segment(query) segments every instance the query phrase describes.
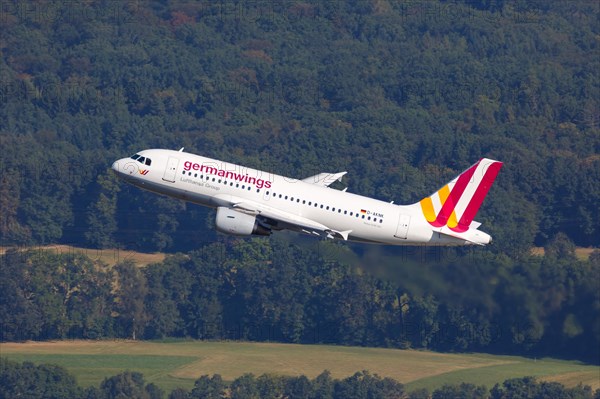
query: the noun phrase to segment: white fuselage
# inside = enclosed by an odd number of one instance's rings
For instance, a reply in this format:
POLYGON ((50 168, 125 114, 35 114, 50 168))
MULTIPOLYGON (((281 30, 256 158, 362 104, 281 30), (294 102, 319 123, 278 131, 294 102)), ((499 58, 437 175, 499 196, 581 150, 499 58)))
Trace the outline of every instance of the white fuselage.
POLYGON ((302 221, 307 220, 325 228, 340 232, 348 232, 348 240, 396 245, 451 245, 486 244, 491 241, 490 236, 476 229, 470 229, 463 233, 449 235, 427 223, 418 204, 401 206, 319 185, 184 152, 160 149, 140 151, 139 155, 151 160, 151 164, 147 165, 130 158, 124 158, 115 162, 112 167, 119 177, 136 186, 154 192, 209 207, 232 207, 237 204, 256 204, 262 208, 272 210, 271 214, 286 214, 284 222, 270 215, 274 229, 288 229, 317 235, 318 228, 312 231, 290 222, 290 218, 302 221))

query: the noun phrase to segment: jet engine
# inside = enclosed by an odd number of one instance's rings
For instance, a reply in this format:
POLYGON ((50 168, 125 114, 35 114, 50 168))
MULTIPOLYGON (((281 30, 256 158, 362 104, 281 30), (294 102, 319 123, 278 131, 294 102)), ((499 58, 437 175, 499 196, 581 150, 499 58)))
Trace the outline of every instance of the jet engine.
POLYGON ((217 207, 216 224, 216 229, 221 232, 227 234, 244 236, 251 235, 258 235, 267 236, 271 234, 271 230, 258 222, 255 216, 242 213, 226 207, 217 207))

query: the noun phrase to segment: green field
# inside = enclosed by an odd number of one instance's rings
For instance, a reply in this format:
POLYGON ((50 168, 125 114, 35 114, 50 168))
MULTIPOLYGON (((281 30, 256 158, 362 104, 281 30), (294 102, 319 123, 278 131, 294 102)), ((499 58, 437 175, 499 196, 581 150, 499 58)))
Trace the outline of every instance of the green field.
POLYGON ((393 378, 407 385, 408 390, 424 387, 434 389, 446 383, 468 382, 486 385, 489 389, 497 382, 501 382, 508 378, 532 375, 544 380, 558 381, 570 387, 581 383, 600 389, 600 367, 582 364, 578 362, 547 359, 530 359, 521 357, 480 354, 446 354, 422 351, 313 345, 295 345, 260 343, 184 341, 167 342, 109 341, 59 341, 52 342, 0 343, 0 356, 13 360, 60 364, 74 374, 82 386, 97 385, 105 378, 125 370, 141 371, 148 382, 154 382, 169 392, 176 387, 191 388, 195 379, 205 374, 219 374, 226 380, 232 380, 246 372, 251 372, 257 375, 268 373, 287 375, 304 375, 313 378, 326 369, 331 371, 333 377, 342 378, 362 370, 393 378))

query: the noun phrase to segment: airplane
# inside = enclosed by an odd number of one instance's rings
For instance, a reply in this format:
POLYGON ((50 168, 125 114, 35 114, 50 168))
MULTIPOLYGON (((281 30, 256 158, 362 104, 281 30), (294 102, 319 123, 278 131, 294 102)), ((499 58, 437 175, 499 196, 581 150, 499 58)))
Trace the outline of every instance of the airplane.
POLYGON ((179 151, 164 149, 148 149, 114 162, 111 168, 118 177, 133 185, 145 190, 216 209, 216 228, 219 232, 239 236, 269 236, 272 232, 285 229, 329 239, 391 245, 457 246, 490 244, 492 240, 490 235, 479 230, 480 223, 473 220, 503 163, 484 157, 434 193, 411 205, 399 205, 331 188, 332 183, 341 179, 347 173, 322 173, 299 180, 185 152, 182 147, 179 151))

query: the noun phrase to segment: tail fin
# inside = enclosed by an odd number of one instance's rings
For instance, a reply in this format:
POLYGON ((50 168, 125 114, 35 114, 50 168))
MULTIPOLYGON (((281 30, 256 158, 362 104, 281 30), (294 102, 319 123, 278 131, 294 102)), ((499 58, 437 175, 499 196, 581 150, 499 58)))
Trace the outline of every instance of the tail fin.
POLYGON ((447 226, 455 232, 464 232, 468 229, 502 166, 502 162, 483 158, 462 173, 457 177, 430 196, 420 201, 422 211, 426 219, 432 226, 437 227, 447 226))

